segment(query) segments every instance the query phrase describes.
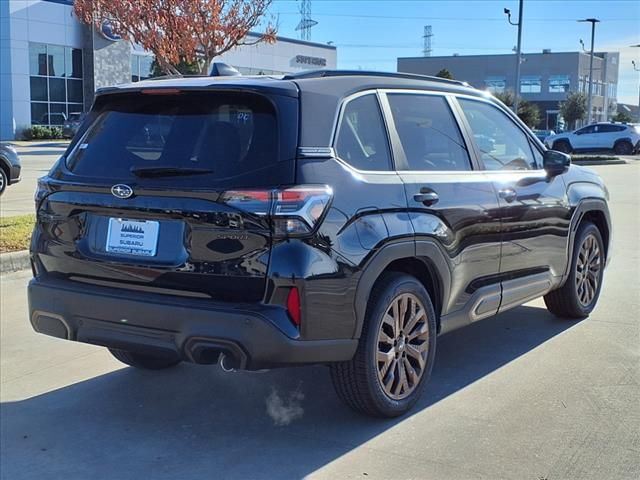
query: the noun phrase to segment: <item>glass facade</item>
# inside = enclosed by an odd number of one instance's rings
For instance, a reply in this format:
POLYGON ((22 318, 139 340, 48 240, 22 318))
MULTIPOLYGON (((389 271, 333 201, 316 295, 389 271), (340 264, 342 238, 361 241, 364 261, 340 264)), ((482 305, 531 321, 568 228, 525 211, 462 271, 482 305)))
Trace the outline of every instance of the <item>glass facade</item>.
POLYGON ((82 50, 68 47, 35 43, 29 43, 29 52, 30 85, 31 111, 31 124, 62 125, 69 114, 83 112, 82 50))
POLYGON ((131 76, 132 82, 136 82, 150 78, 153 76, 153 67, 154 57, 150 55, 143 55, 132 53, 131 56, 131 76))
POLYGON ((542 88, 541 87, 541 76, 523 76, 520 81, 520 93, 540 93, 542 88))
POLYGON ((551 93, 565 93, 570 91, 570 79, 569 75, 551 75, 549 78, 548 91, 551 93))
POLYGON ((495 93, 503 93, 506 88, 506 77, 502 76, 495 76, 491 77, 487 77, 485 80, 485 85, 488 91, 495 93))

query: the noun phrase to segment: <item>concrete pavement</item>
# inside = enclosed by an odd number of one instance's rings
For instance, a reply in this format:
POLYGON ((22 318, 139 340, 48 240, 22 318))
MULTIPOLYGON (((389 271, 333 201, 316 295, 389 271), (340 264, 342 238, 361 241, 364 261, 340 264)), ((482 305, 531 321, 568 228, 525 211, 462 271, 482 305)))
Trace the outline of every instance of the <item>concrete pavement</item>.
POLYGON ((563 321, 548 314, 541 299, 439 338, 434 374, 423 398, 409 416, 394 420, 375 420, 352 413, 335 398, 326 367, 319 366, 252 373, 225 374, 215 367, 183 365, 165 372, 141 372, 121 365, 103 349, 54 339, 33 333, 27 321, 25 290, 29 272, 0 277, 1 310, 0 349, 0 443, 1 447, 0 478, 8 480, 33 479, 140 479, 264 478, 471 479, 636 479, 640 477, 640 258, 639 248, 640 163, 593 168, 604 177, 611 192, 614 229, 613 260, 608 270, 599 307, 584 321, 563 321), (295 391, 295 406, 303 408, 303 415, 286 426, 276 426, 267 412, 267 401, 275 390, 286 406, 295 391))

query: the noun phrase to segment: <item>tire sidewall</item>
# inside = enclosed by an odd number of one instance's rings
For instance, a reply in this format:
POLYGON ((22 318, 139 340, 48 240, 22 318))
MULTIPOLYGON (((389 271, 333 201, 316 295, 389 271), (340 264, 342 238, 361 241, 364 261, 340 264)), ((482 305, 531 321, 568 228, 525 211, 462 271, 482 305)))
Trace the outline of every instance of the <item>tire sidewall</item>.
POLYGON ((571 273, 567 281, 570 282, 571 287, 568 294, 571 295, 571 300, 583 316, 588 316, 594 309, 598 301, 603 282, 605 261, 603 240, 597 227, 591 223, 585 223, 578 231, 574 245, 572 257, 571 273), (589 305, 585 306, 579 300, 576 287, 577 261, 580 249, 586 237, 591 234, 594 235, 601 253, 601 264, 599 274, 598 285, 593 299, 589 305))
POLYGON ((0 181, 0 195, 5 191, 8 185, 9 180, 3 168, 0 168, 0 176, 2 177, 0 181))
POLYGON ((430 377, 434 362, 436 345, 436 325, 434 308, 427 292, 419 281, 409 275, 396 275, 367 311, 366 330, 362 345, 365 362, 365 371, 371 396, 379 411, 383 412, 385 416, 398 416, 410 409, 417 401, 430 377), (424 372, 418 385, 410 395, 400 400, 393 399, 387 396, 379 382, 376 356, 378 343, 378 334, 384 314, 393 300, 398 296, 405 293, 414 294, 422 303, 427 313, 427 321, 429 333, 429 348, 424 372))

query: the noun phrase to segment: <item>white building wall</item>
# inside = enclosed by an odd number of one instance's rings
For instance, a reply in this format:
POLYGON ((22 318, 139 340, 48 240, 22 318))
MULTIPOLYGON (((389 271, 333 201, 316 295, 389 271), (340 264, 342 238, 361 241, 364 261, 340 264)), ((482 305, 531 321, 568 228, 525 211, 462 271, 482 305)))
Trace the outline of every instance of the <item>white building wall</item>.
MULTIPOLYGON (((3 16, 8 13, 8 29, 3 28, 1 40, 3 56, 7 50, 10 59, 8 72, 2 71, 2 112, 0 112, 0 139, 13 139, 17 132, 31 124, 29 65, 29 43, 34 42, 78 48, 82 48, 82 26, 72 14, 72 6, 38 0, 0 0, 4 5, 0 10, 3 16), (10 82, 10 88, 5 88, 5 82, 10 82), (5 92, 9 93, 9 99, 5 98, 5 92), (7 35, 3 30, 9 30, 7 35)), ((5 25, 4 17, 0 25, 5 25)))

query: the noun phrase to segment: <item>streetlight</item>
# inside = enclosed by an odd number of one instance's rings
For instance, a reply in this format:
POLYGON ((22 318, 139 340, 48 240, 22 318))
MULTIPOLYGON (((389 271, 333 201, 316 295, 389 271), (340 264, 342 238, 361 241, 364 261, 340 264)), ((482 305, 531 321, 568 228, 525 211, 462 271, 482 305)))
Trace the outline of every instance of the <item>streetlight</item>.
MULTIPOLYGON (((632 63, 634 70, 640 72, 640 66, 637 65, 635 61, 636 60, 632 60, 632 63)), ((640 84, 639 86, 639 100, 638 104, 639 108, 639 112, 638 115, 640 120, 640 84)), ((640 44, 635 44, 637 45, 632 45, 629 47, 636 48, 640 47, 640 44)))
POLYGON ((592 121, 592 103, 593 81, 593 64, 594 48, 595 28, 595 24, 600 22, 600 20, 593 18, 587 18, 589 19, 578 20, 578 22, 587 22, 591 23, 591 43, 590 56, 589 75, 588 98, 588 115, 587 122, 589 125, 592 121))
POLYGON ((520 87, 520 79, 521 57, 521 42, 522 34, 523 12, 523 0, 519 0, 519 4, 518 23, 511 22, 511 12, 509 8, 504 8, 504 12, 507 16, 510 24, 518 27, 516 61, 516 66, 515 83, 516 85, 514 99, 514 111, 517 116, 518 110, 520 87))

